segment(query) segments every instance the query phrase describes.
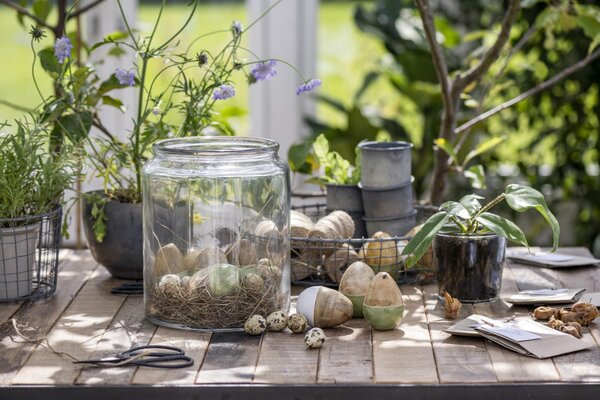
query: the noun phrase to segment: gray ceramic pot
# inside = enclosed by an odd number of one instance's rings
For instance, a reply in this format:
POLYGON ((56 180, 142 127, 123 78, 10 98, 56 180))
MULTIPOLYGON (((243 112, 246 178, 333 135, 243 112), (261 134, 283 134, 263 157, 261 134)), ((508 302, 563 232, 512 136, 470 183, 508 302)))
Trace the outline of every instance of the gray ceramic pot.
POLYGON ((376 232, 381 231, 385 232, 393 236, 403 236, 413 228, 416 226, 416 218, 417 212, 414 210, 408 214, 399 217, 381 218, 370 218, 364 217, 363 219, 366 225, 366 229, 369 236, 373 236, 376 232))
POLYGON ((327 208, 331 210, 343 210, 349 212, 363 212, 363 202, 360 188, 356 185, 341 185, 327 184, 327 194, 326 196, 327 208))
POLYGON ((364 211, 365 217, 370 218, 394 218, 398 216, 408 215, 414 210, 413 205, 413 198, 412 183, 410 181, 399 186, 382 189, 374 189, 361 187, 363 203, 365 204, 364 211))
POLYGON ((361 177, 361 183, 364 188, 381 188, 396 187, 411 181, 411 151, 413 146, 411 143, 399 141, 393 142, 376 142, 372 141, 359 144, 362 158, 361 177))
POLYGON ((434 239, 433 243, 434 263, 437 271, 438 289, 441 298, 446 291, 453 297, 458 298, 461 302, 470 303, 488 302, 498 298, 501 288, 503 267, 505 260, 506 239, 495 234, 475 235, 465 235, 438 233, 434 239))
POLYGON ((0 300, 16 299, 21 297, 25 297, 30 295, 32 291, 32 283, 36 266, 35 258, 38 240, 40 225, 39 223, 13 228, 6 228, 0 229, 0 300))

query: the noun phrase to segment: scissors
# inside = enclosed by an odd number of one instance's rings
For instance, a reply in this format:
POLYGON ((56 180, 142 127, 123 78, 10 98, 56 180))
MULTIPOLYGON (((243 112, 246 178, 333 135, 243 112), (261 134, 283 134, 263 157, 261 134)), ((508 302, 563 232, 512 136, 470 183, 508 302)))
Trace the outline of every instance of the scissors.
POLYGON ((176 347, 161 345, 147 345, 135 347, 111 357, 79 361, 75 361, 76 364, 91 364, 97 367, 114 367, 128 365, 132 365, 156 368, 166 368, 171 369, 188 367, 194 365, 194 360, 190 357, 185 355, 184 351, 176 347))

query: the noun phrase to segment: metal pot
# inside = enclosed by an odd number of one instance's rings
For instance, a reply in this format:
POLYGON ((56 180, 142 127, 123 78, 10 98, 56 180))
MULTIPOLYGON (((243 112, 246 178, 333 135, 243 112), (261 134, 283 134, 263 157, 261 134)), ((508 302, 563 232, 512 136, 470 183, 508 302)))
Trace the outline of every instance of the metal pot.
POLYGON ((379 189, 366 188, 360 185, 362 193, 362 200, 365 205, 364 210, 366 218, 393 218, 410 214, 414 210, 413 205, 413 199, 412 182, 408 182, 398 186, 389 188, 379 189))
POLYGON ((14 299, 29 296, 32 292, 32 283, 36 269, 36 261, 35 257, 39 235, 40 223, 35 223, 30 225, 11 228, 6 228, 0 229, 0 300, 14 299))
POLYGON ((415 227, 416 223, 416 218, 417 212, 414 210, 408 214, 399 217, 377 218, 370 218, 364 217, 363 219, 365 222, 368 235, 373 236, 376 232, 381 231, 385 232, 393 236, 401 236, 405 234, 415 227))
POLYGON ((372 141, 359 144, 362 158, 361 177, 361 183, 364 188, 381 188, 396 187, 411 181, 411 150, 413 146, 411 143, 399 141, 391 142, 377 142, 372 141))

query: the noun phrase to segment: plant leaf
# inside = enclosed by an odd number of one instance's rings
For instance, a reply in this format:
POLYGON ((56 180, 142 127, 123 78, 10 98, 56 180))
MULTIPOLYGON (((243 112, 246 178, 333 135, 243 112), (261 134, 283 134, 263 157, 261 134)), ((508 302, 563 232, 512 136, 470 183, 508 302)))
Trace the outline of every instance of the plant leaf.
POLYGON ((446 152, 446 153, 456 161, 457 161, 457 156, 453 147, 452 144, 445 139, 443 138, 439 138, 434 140, 435 145, 446 152))
POLYGON ((493 232, 513 242, 529 247, 524 233, 516 224, 511 221, 492 213, 484 212, 476 218, 477 222, 478 222, 493 232))
POLYGON ((480 200, 484 199, 484 197, 474 194, 470 194, 472 195, 467 195, 463 197, 460 201, 460 203, 468 212, 470 216, 471 216, 477 213, 481 208, 482 207, 479 201, 480 200))
POLYGON ((417 232, 404 249, 401 255, 407 255, 409 256, 406 263, 409 268, 416 264, 423 256, 431 244, 435 236, 450 219, 451 215, 445 211, 441 211, 430 217, 425 223, 419 232, 417 232))
POLYGON ((302 143, 293 144, 290 148, 288 152, 288 162, 292 171, 304 173, 312 173, 312 165, 307 162, 312 146, 312 141, 300 142, 302 143))
POLYGON ((49 0, 34 0, 32 7, 34 14, 35 15, 39 18, 45 22, 52 8, 52 5, 49 0))
POLYGON ((553 236, 553 245, 552 250, 555 251, 559 244, 560 231, 560 227, 556 218, 549 209, 542 193, 532 188, 515 184, 512 184, 507 186, 505 193, 508 205, 514 210, 518 212, 523 212, 530 209, 534 209, 539 212, 549 225, 552 230, 553 236))
POLYGON ((507 136, 502 136, 500 137, 493 137, 483 141, 477 145, 474 149, 469 152, 465 158, 462 164, 463 168, 467 165, 469 161, 481 154, 485 153, 505 140, 507 136))
POLYGON ((463 174, 473 188, 478 189, 486 189, 485 171, 482 165, 473 165, 468 170, 464 170, 463 174))
POLYGON ((61 67, 54 55, 54 51, 52 47, 48 47, 39 51, 38 54, 42 68, 47 72, 52 75, 53 74, 60 74, 61 67))
POLYGON ((464 205, 458 202, 453 201, 449 201, 444 203, 439 207, 440 211, 444 211, 451 215, 461 217, 459 218, 466 219, 470 218, 470 214, 468 210, 464 206, 464 205))

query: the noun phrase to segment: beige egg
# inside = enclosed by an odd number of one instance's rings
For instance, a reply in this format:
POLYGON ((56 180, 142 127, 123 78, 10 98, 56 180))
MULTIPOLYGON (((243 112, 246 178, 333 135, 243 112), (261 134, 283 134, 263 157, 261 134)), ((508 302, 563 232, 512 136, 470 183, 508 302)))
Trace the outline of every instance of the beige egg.
POLYGON ((377 267, 393 265, 399 263, 399 254, 397 250, 396 243, 394 240, 387 240, 381 241, 381 239, 391 239, 391 236, 387 233, 379 231, 372 236, 372 239, 378 239, 377 241, 367 242, 363 247, 363 253, 364 261, 373 268, 377 267))
POLYGON ((389 330, 393 329, 401 322, 404 312, 404 305, 401 291, 393 278, 387 272, 380 272, 372 279, 363 303, 363 311, 365 318, 374 329, 379 330, 389 330))
POLYGON ((363 317, 363 304, 369 285, 375 274, 372 269, 366 263, 358 261, 351 264, 342 277, 339 288, 340 292, 350 299, 353 304, 353 317, 363 317))
POLYGON ((209 266, 220 264, 228 264, 227 258, 225 254, 220 248, 213 246, 209 246, 199 251, 195 250, 188 251, 188 254, 186 255, 185 262, 186 268, 191 271, 196 271, 200 270, 209 266))
POLYGON ((178 247, 175 244, 171 243, 160 248, 156 253, 153 271, 153 275, 156 277, 162 276, 168 274, 177 274, 184 271, 183 256, 178 247))
POLYGON ((256 264, 258 260, 257 250, 254 243, 246 239, 242 239, 233 243, 228 246, 225 252, 228 262, 231 264, 239 266, 245 266, 249 265, 256 264))
POLYGON ((316 327, 325 328, 333 327, 344 323, 351 319, 353 315, 353 304, 348 298, 338 291, 322 286, 314 286, 306 289, 298 296, 297 303, 297 312, 306 316, 309 325, 316 327))

